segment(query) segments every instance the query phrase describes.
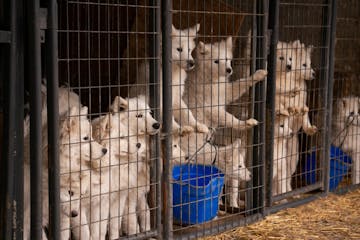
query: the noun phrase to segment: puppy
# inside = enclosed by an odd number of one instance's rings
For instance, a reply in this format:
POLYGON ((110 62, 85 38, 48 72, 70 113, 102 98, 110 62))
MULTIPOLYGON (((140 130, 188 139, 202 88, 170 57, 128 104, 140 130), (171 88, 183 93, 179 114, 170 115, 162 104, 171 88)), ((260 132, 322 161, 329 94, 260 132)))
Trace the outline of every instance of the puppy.
POLYGON ((226 110, 226 105, 241 97, 245 93, 256 83, 263 80, 267 74, 267 70, 257 70, 254 75, 249 77, 230 82, 228 78, 232 73, 231 63, 232 55, 232 39, 230 36, 227 40, 212 44, 206 44, 199 42, 195 50, 196 67, 194 71, 188 73, 188 79, 186 83, 186 87, 183 98, 189 107, 193 112, 195 118, 204 123, 209 127, 231 127, 237 130, 242 130, 249 129, 259 123, 254 119, 250 119, 243 121, 236 118, 226 110))
MULTIPOLYGON (((92 165, 98 165, 103 157, 107 154, 107 149, 95 142, 91 136, 91 126, 89 121, 87 118, 88 110, 86 106, 80 109, 73 107, 68 114, 69 116, 60 121, 59 127, 60 133, 60 137, 59 141, 60 147, 59 152, 60 172, 62 173, 81 172, 79 170, 90 169, 92 165)), ((42 182, 43 190, 42 194, 43 208, 43 217, 42 221, 45 228, 48 224, 49 220, 48 210, 49 208, 48 199, 48 158, 47 160, 48 143, 43 140, 43 165, 42 182)), ((30 213, 30 204, 25 204, 24 226, 26 226, 24 230, 24 239, 29 239, 30 216, 27 214, 30 213)), ((30 181, 25 181, 24 186, 24 190, 25 202, 30 202, 30 196, 29 192, 30 186, 30 181)), ((25 176, 29 176, 29 159, 25 159, 25 176)), ((43 134, 47 134, 46 127, 42 130, 43 134)), ((64 234, 64 239, 68 234, 68 230, 64 234)), ((31 143, 25 141, 26 146, 31 143)), ((42 236, 47 236, 44 232, 42 236)), ((25 158, 29 157, 27 154, 25 158)))
POLYGON ((112 103, 110 107, 110 111, 114 114, 119 114, 119 119, 129 132, 136 133, 139 135, 147 134, 152 135, 159 133, 161 125, 159 122, 152 117, 152 113, 149 106, 146 101, 146 97, 144 95, 140 95, 137 97, 129 98, 125 99, 121 97, 117 96, 112 103))
POLYGON ((222 147, 217 147, 208 142, 207 136, 205 134, 193 133, 189 135, 181 138, 181 147, 185 153, 189 156, 189 161, 198 163, 196 164, 214 165, 218 166, 225 174, 225 182, 227 198, 230 206, 233 207, 238 207, 239 181, 249 181, 251 178, 251 174, 245 165, 244 155, 245 149, 241 147, 241 140, 239 139, 235 141, 230 145, 222 147))
MULTIPOLYGON (((194 131, 194 129, 200 132, 208 132, 207 126, 197 121, 189 110, 182 98, 184 89, 185 80, 187 76, 187 72, 192 70, 195 65, 194 60, 191 54, 195 46, 195 41, 196 34, 201 25, 197 24, 193 27, 182 30, 177 29, 172 25, 172 94, 173 124, 173 129, 183 134, 194 131)), ((141 94, 146 94, 146 97, 150 95, 148 87, 145 86, 149 81, 149 62, 144 62, 140 67, 139 72, 139 76, 136 83, 142 85, 131 87, 129 95, 135 97, 141 94)), ((162 75, 160 75, 160 99, 162 99, 162 75)), ((160 101, 161 105, 162 101, 160 101)))
POLYGON ((356 184, 360 183, 360 155, 359 151, 360 147, 360 143, 359 139, 360 133, 360 118, 359 114, 360 104, 360 98, 353 96, 348 96, 336 100, 334 104, 333 112, 332 131, 332 144, 342 149, 346 153, 351 156, 352 160, 352 183, 356 184))
POLYGON ((287 189, 287 143, 288 139, 292 137, 293 133, 289 126, 289 117, 282 115, 277 115, 275 119, 274 132, 273 169, 273 183, 272 192, 273 196, 285 193, 287 189))
MULTIPOLYGON (((109 225, 109 235, 110 239, 115 239, 119 238, 119 232, 121 227, 122 217, 124 213, 125 203, 130 191, 137 186, 137 178, 139 165, 138 160, 146 149, 146 145, 143 137, 139 137, 136 132, 132 132, 128 125, 123 124, 122 118, 127 109, 122 108, 122 112, 110 113, 93 121, 94 133, 95 138, 104 146, 109 147, 109 157, 105 162, 104 167, 108 166, 107 171, 101 172, 101 178, 100 185, 96 188, 101 190, 101 199, 97 200, 98 204, 102 203, 99 209, 99 214, 103 223, 101 227, 101 239, 105 237, 107 226, 106 222, 109 213, 110 218, 109 225), (107 200, 110 204, 109 208, 105 205, 107 200)), ((99 219, 92 218, 90 228, 93 238, 96 236, 93 229, 96 231, 97 226, 94 226, 99 219)), ((146 131, 146 124, 139 124, 143 129, 138 128, 139 131, 146 131)), ((92 207, 95 201, 92 197, 91 201, 92 207)))

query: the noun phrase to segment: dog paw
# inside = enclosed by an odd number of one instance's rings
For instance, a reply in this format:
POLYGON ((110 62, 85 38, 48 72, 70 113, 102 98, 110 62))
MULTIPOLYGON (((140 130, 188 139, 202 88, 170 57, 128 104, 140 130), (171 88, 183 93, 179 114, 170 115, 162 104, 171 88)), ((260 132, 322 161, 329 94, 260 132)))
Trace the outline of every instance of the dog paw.
POLYGON ((204 133, 208 133, 209 131, 208 127, 206 125, 199 123, 197 123, 196 128, 197 132, 204 133))
POLYGON ((267 75, 268 74, 267 70, 261 69, 259 70, 258 70, 254 73, 253 78, 254 76, 254 80, 259 81, 263 80, 267 75))
POLYGON ((317 133, 318 129, 317 127, 313 125, 313 126, 305 128, 304 129, 305 133, 308 135, 315 135, 313 134, 317 133))
POLYGON ((259 122, 255 119, 251 118, 245 121, 247 126, 255 126, 259 124, 259 122))
POLYGON ((304 114, 309 112, 309 108, 306 106, 301 108, 301 113, 304 114))
POLYGON ((191 126, 185 125, 187 126, 182 126, 179 130, 179 134, 180 136, 184 136, 189 134, 193 132, 194 132, 194 128, 191 126))

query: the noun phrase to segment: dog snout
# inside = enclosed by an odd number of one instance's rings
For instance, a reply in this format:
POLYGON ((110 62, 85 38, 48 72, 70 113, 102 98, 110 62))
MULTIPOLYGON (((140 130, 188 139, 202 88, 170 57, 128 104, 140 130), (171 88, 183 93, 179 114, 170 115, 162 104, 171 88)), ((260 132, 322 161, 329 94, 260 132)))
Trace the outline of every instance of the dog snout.
POLYGON ((227 75, 228 73, 229 75, 232 74, 232 68, 226 68, 227 75))
POLYGON ((292 67, 291 65, 286 65, 286 70, 289 71, 293 68, 292 67))
POLYGON ((159 129, 160 127, 160 123, 156 122, 158 123, 155 123, 151 126, 155 129, 159 129))
POLYGON ((136 145, 137 148, 140 149, 141 145, 142 144, 138 142, 136 145))
POLYGON ((190 70, 194 68, 195 64, 196 63, 192 60, 188 60, 186 61, 187 63, 187 69, 190 70))
POLYGON ((107 149, 106 148, 102 148, 102 153, 105 155, 107 153, 107 149))
POLYGON ((72 210, 71 213, 71 217, 73 217, 73 218, 78 216, 78 212, 76 210, 72 210))

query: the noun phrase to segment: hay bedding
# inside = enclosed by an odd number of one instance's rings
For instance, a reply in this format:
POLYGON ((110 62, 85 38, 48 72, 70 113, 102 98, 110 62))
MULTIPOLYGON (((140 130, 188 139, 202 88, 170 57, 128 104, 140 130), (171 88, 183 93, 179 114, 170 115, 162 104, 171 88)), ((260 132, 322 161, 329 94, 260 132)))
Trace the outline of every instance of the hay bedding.
POLYGON ((322 198, 308 204, 295 208, 284 210, 272 215, 267 216, 264 220, 254 224, 236 229, 216 236, 209 237, 203 239, 210 240, 251 239, 360 239, 360 189, 344 195, 340 195, 330 194, 327 198, 322 198))

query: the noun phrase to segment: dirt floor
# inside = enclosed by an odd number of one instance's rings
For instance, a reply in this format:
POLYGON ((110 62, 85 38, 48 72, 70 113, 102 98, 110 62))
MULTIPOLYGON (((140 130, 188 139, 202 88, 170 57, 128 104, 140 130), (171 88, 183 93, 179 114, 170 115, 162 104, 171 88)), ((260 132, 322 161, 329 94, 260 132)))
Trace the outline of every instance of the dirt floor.
POLYGON ((256 239, 335 239, 360 239, 360 189, 351 192, 344 195, 331 194, 327 197, 323 198, 302 206, 281 211, 275 214, 268 216, 263 220, 254 224, 229 231, 219 235, 203 238, 207 240, 256 239))

